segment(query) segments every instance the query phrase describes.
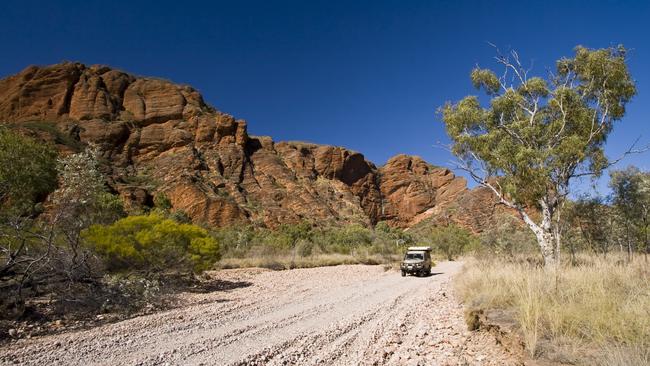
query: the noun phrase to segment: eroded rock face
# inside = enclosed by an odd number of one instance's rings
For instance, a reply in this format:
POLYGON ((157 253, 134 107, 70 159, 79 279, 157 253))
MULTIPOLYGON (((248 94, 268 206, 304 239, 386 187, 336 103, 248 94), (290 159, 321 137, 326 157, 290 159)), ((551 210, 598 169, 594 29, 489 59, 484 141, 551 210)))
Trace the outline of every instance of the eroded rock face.
POLYGON ((39 120, 55 120, 60 116, 68 113, 74 88, 81 75, 82 71, 78 64, 66 63, 42 68, 34 66, 29 67, 18 74, 2 80, 0 91, 0 116, 7 122, 16 121, 39 120))
MULTIPOLYGON (((131 207, 151 205, 156 194, 166 193, 175 209, 184 211, 195 221, 221 226, 243 223, 251 223, 273 227, 283 223, 307 220, 323 225, 357 222, 368 225, 384 220, 395 226, 407 227, 428 218, 440 216, 447 219, 450 212, 457 212, 452 220, 479 230, 483 221, 474 219, 475 206, 484 203, 482 192, 467 191, 465 180, 454 176, 449 170, 433 166, 418 157, 397 155, 379 169, 361 154, 341 147, 311 144, 302 142, 273 142, 272 138, 248 136, 246 122, 217 111, 205 104, 200 94, 192 88, 157 79, 136 77, 104 66, 86 66, 76 62, 43 67, 29 67, 18 74, 0 81, 0 119, 20 128, 33 130, 32 121, 49 124, 67 137, 60 145, 69 140, 98 145, 106 159, 109 183, 131 207), (460 202, 471 209, 449 210, 460 202)), ((68 143, 62 151, 74 150, 68 143)))
POLYGON ((436 213, 434 209, 448 206, 462 193, 467 190, 465 180, 455 176, 450 170, 433 166, 418 157, 403 155, 397 155, 389 160, 379 171, 381 175, 381 193, 384 198, 383 216, 398 226, 410 226, 436 213))
POLYGON ((128 74, 99 65, 89 67, 79 63, 64 63, 45 67, 30 66, 18 74, 2 80, 2 88, 0 92, 0 115, 5 122, 35 121, 52 121, 65 119, 78 120, 102 119, 107 120, 126 120, 143 123, 163 122, 169 120, 187 118, 204 109, 208 109, 199 93, 190 87, 180 86, 164 80, 148 78, 136 78, 128 74))

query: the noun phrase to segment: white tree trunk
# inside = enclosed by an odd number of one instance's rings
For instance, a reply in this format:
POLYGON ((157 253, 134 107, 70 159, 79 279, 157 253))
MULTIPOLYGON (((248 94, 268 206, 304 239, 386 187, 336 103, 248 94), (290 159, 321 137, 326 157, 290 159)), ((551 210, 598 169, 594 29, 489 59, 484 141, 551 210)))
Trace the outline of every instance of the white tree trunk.
POLYGON ((548 196, 539 201, 542 209, 542 221, 539 225, 530 218, 523 208, 506 198, 502 193, 486 180, 482 180, 480 184, 492 190, 502 203, 508 207, 515 209, 526 224, 535 235, 544 261, 545 268, 550 269, 554 269, 559 262, 559 253, 561 241, 559 226, 559 221, 557 227, 553 228, 553 216, 554 210, 558 209, 558 202, 557 198, 548 196), (550 207, 548 202, 554 203, 550 207))
POLYGON ((557 245, 559 249, 559 237, 555 236, 556 232, 552 229, 552 214, 550 209, 546 203, 542 202, 542 221, 540 225, 534 222, 522 208, 519 212, 524 221, 535 235, 544 261, 545 268, 553 268, 557 263, 557 259, 555 247, 557 245))

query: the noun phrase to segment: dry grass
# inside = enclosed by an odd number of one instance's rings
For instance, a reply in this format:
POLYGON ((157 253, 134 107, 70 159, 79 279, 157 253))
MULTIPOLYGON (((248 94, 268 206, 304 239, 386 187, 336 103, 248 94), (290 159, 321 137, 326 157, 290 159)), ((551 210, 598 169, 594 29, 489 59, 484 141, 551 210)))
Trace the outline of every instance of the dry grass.
POLYGON ((558 272, 549 271, 524 261, 517 262, 497 260, 468 260, 465 269, 456 282, 458 292, 470 309, 500 309, 512 311, 520 328, 526 346, 531 355, 558 361, 581 364, 620 365, 650 365, 650 265, 641 257, 628 264, 614 257, 606 259, 582 255, 579 266, 564 266, 558 272))
POLYGON ((341 254, 319 254, 306 257, 299 256, 293 257, 289 255, 239 258, 227 258, 223 259, 217 263, 216 267, 222 269, 255 267, 268 268, 276 270, 280 270, 296 268, 308 268, 339 265, 346 264, 382 264, 391 266, 400 259, 398 256, 374 255, 368 255, 360 256, 341 254))

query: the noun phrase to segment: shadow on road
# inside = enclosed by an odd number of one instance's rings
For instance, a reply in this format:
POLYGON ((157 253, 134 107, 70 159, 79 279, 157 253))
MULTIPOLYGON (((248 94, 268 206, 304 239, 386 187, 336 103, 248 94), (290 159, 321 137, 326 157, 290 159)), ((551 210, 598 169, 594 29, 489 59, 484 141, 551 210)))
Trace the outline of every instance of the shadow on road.
POLYGON ((433 273, 422 275, 424 276, 410 275, 409 276, 411 277, 426 278, 438 275, 444 274, 444 272, 431 272, 433 273))
POLYGON ((252 282, 242 281, 213 280, 209 281, 206 281, 191 287, 186 291, 194 293, 203 293, 234 290, 235 289, 248 287, 252 285, 252 282))

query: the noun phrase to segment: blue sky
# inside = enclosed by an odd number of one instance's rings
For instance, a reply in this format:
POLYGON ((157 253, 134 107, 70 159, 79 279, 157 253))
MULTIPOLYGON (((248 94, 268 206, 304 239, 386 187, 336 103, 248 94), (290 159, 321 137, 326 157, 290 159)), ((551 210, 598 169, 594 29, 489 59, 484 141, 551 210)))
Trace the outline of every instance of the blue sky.
MULTIPOLYGON (((650 143, 650 39, 650 1, 229 1, 225 2, 161 1, 21 1, 5 0, 0 3, 0 77, 12 74, 31 64, 50 64, 66 60, 106 64, 140 75, 156 76, 195 86, 212 106, 248 121, 251 134, 272 136, 276 140, 300 140, 344 146, 364 153, 368 159, 380 165, 396 153, 416 154, 437 165, 447 166, 451 156, 433 145, 447 140, 442 124, 434 111, 446 101, 459 99, 474 92, 467 76, 476 64, 492 67, 494 51, 486 42, 491 42, 504 49, 512 47, 526 60, 534 62, 534 71, 542 74, 561 56, 571 56, 575 44, 596 48, 622 43, 631 49, 629 65, 639 91, 629 107, 627 116, 615 129, 606 148, 609 156, 617 156, 637 137, 650 143)), ((647 171, 649 155, 630 157, 622 166, 632 163, 647 171)), ((588 189, 588 182, 583 182, 580 189, 588 189)))

